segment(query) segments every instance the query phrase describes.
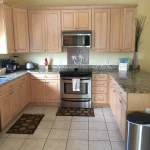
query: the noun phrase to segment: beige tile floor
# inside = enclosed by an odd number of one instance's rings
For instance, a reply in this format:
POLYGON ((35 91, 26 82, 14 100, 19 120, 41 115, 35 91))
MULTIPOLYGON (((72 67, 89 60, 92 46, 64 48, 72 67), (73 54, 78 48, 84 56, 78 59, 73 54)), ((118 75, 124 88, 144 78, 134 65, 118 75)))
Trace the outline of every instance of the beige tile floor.
POLYGON ((115 120, 110 108, 94 108, 95 117, 59 117, 61 116, 56 117, 55 115, 57 111, 58 107, 40 106, 27 106, 1 133, 0 131, 0 150, 125 150, 125 144, 122 139, 121 135, 115 120), (33 135, 24 135, 10 134, 6 134, 6 132, 12 125, 23 113, 41 113, 46 114, 33 135))

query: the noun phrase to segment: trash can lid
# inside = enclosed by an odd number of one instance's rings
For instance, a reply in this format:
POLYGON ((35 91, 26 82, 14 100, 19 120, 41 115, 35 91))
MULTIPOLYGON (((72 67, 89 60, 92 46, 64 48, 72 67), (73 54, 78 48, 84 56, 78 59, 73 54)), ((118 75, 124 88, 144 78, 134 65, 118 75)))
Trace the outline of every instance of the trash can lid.
POLYGON ((135 112, 127 115, 127 120, 133 123, 138 124, 147 125, 145 124, 150 124, 150 114, 145 113, 141 112, 135 112))

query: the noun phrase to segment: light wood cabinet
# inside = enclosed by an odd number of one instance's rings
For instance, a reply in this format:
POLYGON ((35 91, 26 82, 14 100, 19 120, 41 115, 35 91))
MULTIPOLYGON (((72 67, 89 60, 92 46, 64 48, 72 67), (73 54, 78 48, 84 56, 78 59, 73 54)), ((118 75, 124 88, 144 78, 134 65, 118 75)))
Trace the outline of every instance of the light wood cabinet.
POLYGON ((77 10, 77 29, 80 30, 91 30, 91 9, 85 9, 81 10, 77 10))
POLYGON ((12 112, 11 103, 10 103, 12 99, 12 94, 10 91, 6 93, 1 96, 0 98, 1 102, 0 100, 1 104, 1 123, 2 129, 9 123, 12 118, 12 112))
POLYGON ((63 10, 61 11, 62 25, 62 30, 75 30, 76 28, 76 10, 63 10))
POLYGON ((45 12, 43 11, 35 10, 32 10, 28 11, 29 24, 30 40, 30 51, 33 52, 41 52, 46 50, 45 32, 45 12))
POLYGON ((46 80, 46 90, 47 98, 47 102, 59 102, 60 100, 60 80, 46 80))
POLYGON ((0 23, 1 21, 0 30, 0 35, 1 39, 0 40, 0 54, 2 54, 13 53, 14 51, 14 39, 13 24, 12 11, 11 7, 7 6, 3 4, 0 4, 0 23))
POLYGON ((110 81, 110 96, 109 100, 110 106, 114 115, 119 128, 121 132, 122 136, 125 141, 126 137, 126 120, 127 108, 127 104, 125 103, 126 99, 125 101, 121 96, 119 90, 118 92, 118 88, 117 90, 114 85, 116 85, 116 82, 115 84, 111 83, 114 81, 110 81))
POLYGON ((123 13, 123 9, 119 9, 121 8, 117 9, 111 9, 111 22, 110 37, 110 52, 117 52, 122 51, 123 34, 123 17, 124 17, 123 13))
POLYGON ((13 19, 14 27, 15 43, 15 51, 20 53, 23 52, 29 52, 29 38, 28 23, 27 10, 25 9, 17 8, 13 8, 13 19))
POLYGON ((102 104, 107 104, 108 102, 107 97, 108 99, 107 94, 107 74, 93 74, 92 77, 92 104, 94 104, 96 106, 102 104))
POLYGON ((15 116, 22 108, 21 107, 21 103, 20 90, 20 86, 15 87, 11 92, 11 96, 12 96, 10 103, 12 111, 12 116, 15 116))
POLYGON ((92 45, 92 49, 98 51, 109 51, 110 33, 110 9, 93 9, 92 12, 92 38, 93 40, 92 45))
POLYGON ((84 9, 80 10, 63 10, 61 11, 62 25, 62 30, 90 30, 91 28, 91 9, 84 9))
POLYGON ((32 96, 32 102, 46 102, 46 84, 45 80, 31 80, 31 84, 32 96))
POLYGON ((20 88, 20 98, 21 104, 21 108, 25 108, 23 107, 26 106, 28 102, 28 97, 29 99, 28 95, 29 93, 28 92, 29 88, 28 83, 29 85, 28 81, 24 81, 26 82, 21 83, 20 88))
POLYGON ((52 52, 61 52, 61 30, 60 15, 60 11, 58 10, 52 10, 50 11, 46 11, 45 21, 46 37, 46 50, 52 52))
POLYGON ((61 52, 61 31, 60 14, 60 10, 38 11, 40 10, 30 10, 29 13, 29 22, 30 40, 30 48, 31 52, 42 52, 46 51, 53 52, 61 52))
POLYGON ((136 12, 136 8, 125 8, 124 11, 124 21, 123 26, 124 24, 123 29, 123 51, 135 51, 135 22, 136 12))

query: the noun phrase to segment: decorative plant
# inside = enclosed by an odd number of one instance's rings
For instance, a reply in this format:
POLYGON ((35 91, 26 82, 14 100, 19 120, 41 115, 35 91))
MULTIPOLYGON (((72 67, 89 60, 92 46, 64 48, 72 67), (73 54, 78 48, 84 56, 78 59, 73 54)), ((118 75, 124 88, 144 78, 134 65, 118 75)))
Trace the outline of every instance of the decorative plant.
POLYGON ((140 45, 142 42, 140 42, 141 35, 144 29, 147 25, 147 24, 150 22, 146 23, 146 16, 144 15, 140 15, 140 16, 136 18, 136 30, 135 45, 135 52, 138 52, 138 49, 140 45))

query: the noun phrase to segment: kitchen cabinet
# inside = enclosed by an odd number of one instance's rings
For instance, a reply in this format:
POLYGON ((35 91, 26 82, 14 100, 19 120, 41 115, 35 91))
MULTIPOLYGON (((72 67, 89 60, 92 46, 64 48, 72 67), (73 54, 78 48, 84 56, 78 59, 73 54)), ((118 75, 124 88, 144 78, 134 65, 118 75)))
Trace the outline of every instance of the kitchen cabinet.
POLYGON ((22 83, 21 82, 20 89, 20 98, 21 104, 21 108, 24 108, 27 104, 29 100, 29 84, 28 80, 26 81, 22 83))
POLYGON ((38 11, 40 10, 29 10, 29 22, 30 40, 30 51, 33 52, 42 52, 46 51, 53 52, 61 52, 61 31, 60 14, 60 10, 38 11))
POLYGON ((40 102, 44 103, 42 102, 54 103, 58 103, 60 100, 60 75, 56 74, 32 74, 31 77, 31 81, 32 97, 32 102, 35 103, 40 102))
POLYGON ((11 7, 7 6, 3 4, 0 4, 0 23, 1 21, 0 30, 0 38, 1 36, 0 43, 0 54, 2 54, 13 53, 15 48, 14 47, 14 39, 13 24, 12 11, 11 7))
POLYGON ((25 52, 29 52, 29 38, 28 23, 27 10, 25 9, 17 8, 13 8, 13 19, 14 27, 15 43, 15 52, 20 52, 18 53, 25 52))
POLYGON ((30 51, 33 52, 41 52, 46 50, 45 31, 45 13, 44 11, 34 10, 29 10, 28 13, 29 25, 30 41, 30 51))
POLYGON ((1 104, 1 123, 2 129, 11 121, 12 117, 12 112, 11 103, 10 103, 12 99, 12 94, 10 91, 6 93, 1 96, 0 98, 1 102, 0 100, 1 104))
POLYGON ((45 80, 31 80, 31 84, 32 96, 32 102, 46 102, 46 89, 45 86, 46 88, 46 84, 45 80))
POLYGON ((80 10, 63 10, 61 11, 62 25, 62 30, 91 30, 91 9, 82 9, 80 10))
POLYGON ((116 87, 116 82, 115 84, 113 80, 111 80, 110 83, 110 95, 109 100, 110 106, 114 115, 119 128, 121 132, 122 136, 125 141, 126 137, 126 122, 127 108, 127 104, 125 102, 126 100, 122 98, 122 96, 120 94, 120 89, 116 88, 118 85, 116 87))
POLYGON ((136 12, 136 8, 124 8, 124 15, 123 30, 123 51, 126 52, 131 51, 135 51, 135 26, 136 28, 135 24, 136 12))
POLYGON ((47 98, 47 102, 59 102, 60 98, 60 80, 46 80, 46 90, 47 98))
POLYGON ((45 21, 46 37, 46 50, 50 52, 61 52, 61 30, 60 15, 60 11, 58 10, 52 10, 50 11, 46 11, 45 18, 46 18, 45 21))
POLYGON ((20 90, 20 86, 18 86, 14 88, 11 92, 11 97, 12 95, 10 103, 11 107, 11 108, 10 112, 12 109, 12 116, 16 116, 16 115, 21 109, 21 105, 20 90))
POLYGON ((110 9, 92 9, 92 40, 93 38, 92 43, 92 49, 98 51, 109 51, 110 35, 110 9))
POLYGON ((123 17, 124 17, 123 13, 124 13, 123 9, 117 8, 119 9, 111 9, 111 21, 110 36, 110 52, 118 52, 122 51, 123 34, 123 17))
POLYGON ((29 90, 30 92, 30 86, 28 80, 29 82, 29 77, 28 75, 24 75, 20 77, 1 86, 0 87, 0 102, 1 118, 2 130, 17 114, 24 108, 28 101, 27 102, 28 95, 30 96, 28 92, 29 90))
POLYGON ((96 106, 97 105, 103 104, 107 104, 108 103, 107 100, 107 75, 105 74, 93 74, 92 77, 92 104, 96 106))

